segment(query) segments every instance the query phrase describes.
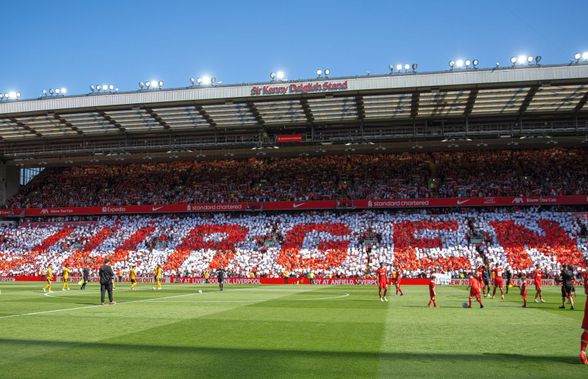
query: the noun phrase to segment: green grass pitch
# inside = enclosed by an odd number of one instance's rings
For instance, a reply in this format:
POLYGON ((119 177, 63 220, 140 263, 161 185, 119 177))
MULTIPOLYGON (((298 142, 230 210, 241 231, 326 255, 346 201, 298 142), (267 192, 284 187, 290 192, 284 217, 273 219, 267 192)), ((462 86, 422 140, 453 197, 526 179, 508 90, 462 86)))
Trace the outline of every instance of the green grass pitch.
POLYGON ((546 304, 530 303, 530 308, 522 309, 517 289, 513 289, 505 301, 485 299, 486 308, 462 309, 462 303, 468 298, 465 288, 438 287, 440 309, 427 309, 428 291, 425 287, 405 286, 405 297, 389 296, 390 303, 380 303, 374 287, 272 286, 226 286, 223 293, 214 285, 165 285, 162 291, 154 292, 145 284, 132 293, 124 283, 115 292, 117 306, 98 306, 98 286, 93 282, 84 293, 75 286, 68 292, 57 291, 50 296, 42 295, 42 283, 0 283, 0 377, 161 377, 272 378, 445 377, 588 378, 588 367, 578 364, 580 327, 585 299, 584 295, 578 296, 576 312, 559 310, 559 293, 557 288, 546 288, 546 304))

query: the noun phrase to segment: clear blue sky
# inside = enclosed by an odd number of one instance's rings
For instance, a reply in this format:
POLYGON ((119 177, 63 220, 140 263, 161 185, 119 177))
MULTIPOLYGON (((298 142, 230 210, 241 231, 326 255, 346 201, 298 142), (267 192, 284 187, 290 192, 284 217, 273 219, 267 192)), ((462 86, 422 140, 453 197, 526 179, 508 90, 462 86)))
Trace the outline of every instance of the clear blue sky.
POLYGON ((578 51, 588 51, 588 0, 560 1, 477 0, 385 1, 212 1, 208 2, 163 0, 40 1, 3 1, 1 10, 3 36, 0 64, 0 92, 18 88, 26 99, 39 96, 43 88, 66 86, 70 93, 87 93, 88 85, 102 82, 113 83, 122 90, 135 90, 140 80, 163 79, 167 88, 187 85, 190 76, 212 74, 225 83, 265 81, 272 70, 283 69, 291 79, 312 77, 316 67, 330 67, 333 76, 385 73, 389 64, 418 62, 420 71, 446 69, 448 60, 460 57, 478 58, 483 66, 492 67, 497 61, 507 65, 511 55, 542 54, 544 63, 565 63, 578 51))

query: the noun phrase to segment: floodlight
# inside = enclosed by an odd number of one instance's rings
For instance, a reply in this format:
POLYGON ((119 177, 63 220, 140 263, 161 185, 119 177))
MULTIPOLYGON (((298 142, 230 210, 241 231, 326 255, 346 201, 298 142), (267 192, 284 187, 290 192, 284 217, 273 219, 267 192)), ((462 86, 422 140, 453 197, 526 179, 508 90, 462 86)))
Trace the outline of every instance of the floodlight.
POLYGON ((212 78, 210 76, 206 75, 201 78, 200 79, 200 83, 207 86, 212 84, 212 78))
POLYGON ((588 60, 588 52, 583 52, 582 55, 582 59, 584 60, 588 60))
POLYGON ((270 78, 273 80, 275 80, 276 76, 276 73, 275 72, 271 72, 270 74, 270 78))
POLYGON ((581 59, 582 55, 583 54, 577 53, 576 53, 574 57, 576 61, 579 61, 581 59))
POLYGON ((101 85, 97 85, 96 88, 99 92, 100 91, 102 90, 102 86, 101 85))
POLYGON ((158 86, 158 82, 156 80, 152 80, 150 83, 150 87, 154 88, 158 86))
POLYGON ((388 67, 390 72, 392 73, 394 69, 394 67, 391 63, 389 66, 390 67, 388 67))
POLYGON ((277 79, 279 80, 283 80, 285 77, 285 73, 282 71, 278 71, 276 74, 277 79))
POLYGON ((527 60, 527 56, 523 55, 521 55, 517 57, 517 63, 520 64, 525 64, 527 60))
POLYGON ((418 66, 418 64, 414 63, 412 65, 412 71, 416 71, 418 66))
POLYGON ((152 83, 148 81, 146 82, 145 83, 145 87, 148 88, 149 88, 151 84, 152 83))
POLYGON ((94 92, 96 89, 94 85, 90 85, 89 87, 90 87, 91 92, 94 92))
POLYGON ((467 67, 471 65, 471 61, 470 59, 466 59, 465 62, 465 66, 467 67))
POLYGON ((479 65, 479 61, 478 59, 474 59, 472 62, 474 67, 477 67, 479 65))
POLYGON ((513 56, 510 60, 513 65, 515 65, 517 61, 517 57, 513 56))
POLYGON ((60 94, 61 90, 58 88, 54 90, 55 94, 60 94))
POLYGON ((396 67, 397 71, 401 71, 402 69, 402 64, 397 64, 396 67))
POLYGON ((532 56, 528 56, 527 59, 527 61, 529 64, 533 62, 534 58, 532 56))
POLYGON ((316 75, 319 76, 323 75, 322 74, 322 70, 321 69, 317 69, 316 71, 316 75))
POLYGON ((458 59, 455 63, 455 67, 460 68, 464 66, 464 62, 465 63, 463 59, 458 59))
POLYGON ((535 64, 537 64, 538 65, 541 61, 542 57, 539 55, 535 57, 535 64))
POLYGON ((326 68, 324 71, 325 76, 329 76, 330 74, 330 69, 326 68))
POLYGON ((139 81, 139 87, 142 89, 145 85, 145 83, 141 81, 140 83, 139 81))
POLYGON ((109 90, 112 90, 110 91, 114 90, 114 86, 112 84, 110 85, 109 86, 109 90))
POLYGON ((450 60, 448 64, 450 68, 453 68, 455 65, 455 61, 451 60, 450 60))
POLYGON ((163 80, 159 80, 158 84, 160 89, 161 88, 164 86, 164 82, 163 80))
POLYGON ((194 85, 196 81, 194 77, 191 77, 190 80, 191 84, 194 85))
POLYGON ((61 90, 61 94, 64 95, 67 93, 67 89, 63 87, 59 90, 61 90))
POLYGON ((404 68, 407 72, 410 68, 410 65, 409 64, 405 64, 404 67, 404 68))

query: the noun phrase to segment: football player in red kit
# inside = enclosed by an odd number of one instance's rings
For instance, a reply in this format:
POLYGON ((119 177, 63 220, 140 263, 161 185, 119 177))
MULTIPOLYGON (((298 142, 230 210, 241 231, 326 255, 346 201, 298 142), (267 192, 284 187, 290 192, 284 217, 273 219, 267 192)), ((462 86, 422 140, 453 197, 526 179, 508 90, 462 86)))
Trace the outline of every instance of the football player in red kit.
POLYGON ((522 276, 521 274, 519 286, 520 288, 520 293, 522 297, 523 301, 523 306, 521 306, 527 308, 527 289, 526 276, 523 274, 522 276))
POLYGON ((537 264, 537 267, 534 274, 534 283, 536 292, 534 301, 536 302, 536 303, 540 301, 543 303, 545 302, 542 295, 542 278, 543 274, 541 269, 537 264))
POLYGON ((504 291, 503 276, 504 270, 501 266, 497 266, 493 271, 494 271, 494 287, 492 297, 493 298, 495 297, 497 288, 499 288, 500 289, 501 299, 504 300, 504 291))
POLYGON ((439 308, 436 302, 436 298, 435 279, 436 279, 435 275, 431 275, 431 277, 429 283, 429 289, 430 299, 428 305, 429 308, 432 304, 435 308, 439 308))
POLYGON ((488 296, 490 290, 485 286, 484 281, 484 277, 486 268, 483 264, 478 268, 477 275, 477 279, 479 283, 481 288, 481 292, 483 296, 486 296, 486 292, 488 292, 488 296))
POLYGON ((378 277, 378 285, 379 289, 378 290, 380 301, 384 301, 388 302, 387 296, 388 286, 387 270, 384 266, 384 263, 380 263, 380 267, 377 271, 378 277))
MULTIPOLYGON (((581 350, 579 358, 582 364, 588 365, 588 359, 586 355, 586 350, 588 343, 588 271, 584 271, 583 276, 583 283, 584 291, 587 296, 584 311, 584 315, 582 325, 583 332, 581 335, 581 350)), ((588 256, 585 260, 586 267, 588 267, 588 256)))
POLYGON ((403 292, 400 285, 401 285, 402 275, 402 268, 399 264, 397 267, 396 279, 394 283, 395 285, 395 293, 396 295, 401 294, 399 295, 403 296, 403 292))
POLYGON ((470 290, 468 302, 468 308, 472 308, 472 298, 473 300, 474 296, 480 305, 480 308, 484 308, 481 298, 481 285, 479 281, 474 275, 475 274, 470 274, 469 279, 469 288, 470 290))

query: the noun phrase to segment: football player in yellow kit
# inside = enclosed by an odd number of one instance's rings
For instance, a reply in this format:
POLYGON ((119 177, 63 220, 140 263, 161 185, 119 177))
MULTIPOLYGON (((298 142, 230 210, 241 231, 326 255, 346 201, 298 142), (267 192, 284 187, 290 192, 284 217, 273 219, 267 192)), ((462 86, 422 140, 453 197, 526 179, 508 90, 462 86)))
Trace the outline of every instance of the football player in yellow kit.
POLYGON ((43 289, 43 292, 46 292, 51 293, 52 291, 52 283, 51 285, 53 275, 53 271, 51 266, 48 266, 47 271, 46 269, 44 277, 45 275, 46 284, 43 289))
POLYGON ((62 272, 63 282, 62 291, 68 291, 70 290, 69 283, 69 272, 70 270, 68 266, 66 265, 62 268, 62 272))
POLYGON ((161 280, 163 271, 160 265, 158 264, 155 269, 154 272, 154 278, 155 286, 152 288, 155 290, 161 290, 162 286, 161 285, 161 280))
POLYGON ((130 271, 129 273, 129 277, 131 284, 130 290, 134 290, 137 284, 136 277, 136 270, 134 266, 133 266, 130 271))

